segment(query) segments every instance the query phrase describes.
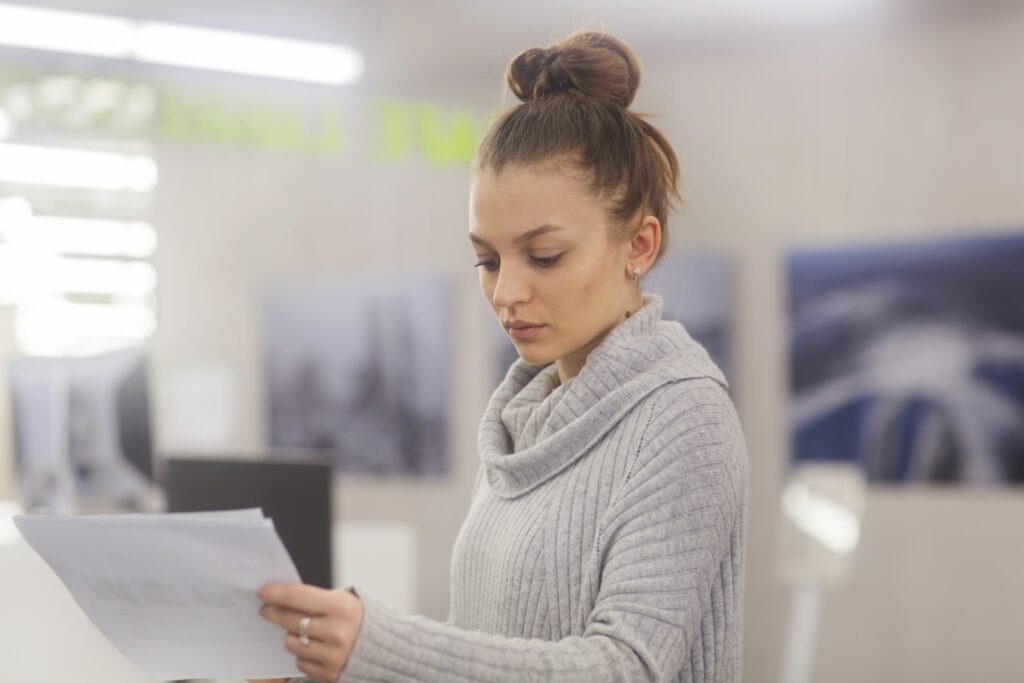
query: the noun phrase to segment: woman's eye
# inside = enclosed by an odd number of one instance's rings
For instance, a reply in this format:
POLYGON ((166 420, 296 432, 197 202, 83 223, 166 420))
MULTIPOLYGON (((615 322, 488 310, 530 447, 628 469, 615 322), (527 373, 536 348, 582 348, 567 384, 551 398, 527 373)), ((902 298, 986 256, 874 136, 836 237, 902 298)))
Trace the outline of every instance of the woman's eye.
POLYGON ((555 265, 561 258, 565 253, 554 256, 542 258, 543 257, 534 257, 534 261, 540 265, 544 267, 549 267, 555 265))
MULTIPOLYGON (((532 257, 532 260, 538 265, 542 267, 550 267, 555 265, 564 255, 564 253, 549 257, 532 257)), ((483 266, 487 271, 492 272, 498 268, 494 260, 486 260, 476 263, 475 267, 483 266)))

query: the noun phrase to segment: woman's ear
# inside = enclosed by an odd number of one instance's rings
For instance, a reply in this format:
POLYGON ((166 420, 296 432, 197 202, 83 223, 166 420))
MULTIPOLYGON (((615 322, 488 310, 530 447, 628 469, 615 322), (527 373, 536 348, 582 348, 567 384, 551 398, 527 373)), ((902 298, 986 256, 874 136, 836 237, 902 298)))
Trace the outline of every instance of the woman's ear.
POLYGON ((660 248, 661 240, 661 229, 660 222, 654 215, 645 215, 630 240, 627 258, 627 268, 629 276, 632 277, 633 267, 639 267, 641 275, 647 272, 656 258, 660 248))

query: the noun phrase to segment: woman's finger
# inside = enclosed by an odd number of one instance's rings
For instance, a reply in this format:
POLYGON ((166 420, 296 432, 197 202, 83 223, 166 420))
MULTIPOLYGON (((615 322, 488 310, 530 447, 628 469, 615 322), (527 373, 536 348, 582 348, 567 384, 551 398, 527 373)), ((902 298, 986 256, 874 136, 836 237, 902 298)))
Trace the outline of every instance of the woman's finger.
POLYGON ((315 662, 300 658, 297 661, 297 667, 310 678, 320 683, 335 683, 340 674, 340 669, 331 668, 315 662))
POLYGON ((286 633, 284 637, 285 648, 290 652, 300 658, 326 666, 330 666, 334 664, 340 664, 341 658, 337 645, 330 645, 311 637, 308 646, 302 645, 298 637, 292 633, 286 633))
POLYGON ((311 638, 315 638, 322 641, 332 641, 332 630, 329 626, 330 618, 325 615, 311 615, 271 605, 263 605, 260 610, 260 616, 288 631, 298 635, 301 619, 308 616, 310 620, 306 633, 311 638))
POLYGON ((258 597, 266 603, 304 613, 313 614, 331 613, 342 604, 343 599, 338 592, 302 583, 289 583, 285 584, 264 584, 257 592, 258 597))

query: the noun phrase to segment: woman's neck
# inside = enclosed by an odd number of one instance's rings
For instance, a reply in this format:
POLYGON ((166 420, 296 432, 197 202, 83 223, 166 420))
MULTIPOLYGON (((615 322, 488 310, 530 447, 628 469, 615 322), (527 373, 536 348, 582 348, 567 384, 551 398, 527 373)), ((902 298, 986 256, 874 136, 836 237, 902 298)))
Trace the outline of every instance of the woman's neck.
POLYGON ((555 361, 558 372, 558 385, 566 383, 570 379, 578 374, 584 365, 590 352, 599 345, 611 329, 622 323, 643 306, 642 292, 637 287, 635 296, 627 308, 613 325, 597 336, 581 348, 555 361))

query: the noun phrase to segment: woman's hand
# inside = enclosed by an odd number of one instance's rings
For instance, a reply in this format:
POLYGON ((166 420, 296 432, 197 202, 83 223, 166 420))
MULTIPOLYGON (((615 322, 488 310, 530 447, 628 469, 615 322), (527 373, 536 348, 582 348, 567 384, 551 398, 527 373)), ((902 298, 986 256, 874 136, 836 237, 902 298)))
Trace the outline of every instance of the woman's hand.
POLYGON ((345 666, 355 643, 363 618, 363 603, 357 596, 346 590, 329 590, 306 584, 292 583, 288 584, 265 584, 256 593, 264 603, 260 610, 261 617, 280 626, 285 630, 284 641, 285 648, 296 656, 297 667, 308 677, 319 683, 335 683, 345 666), (299 622, 305 616, 311 617, 307 631, 309 643, 303 646, 299 639, 299 622))

